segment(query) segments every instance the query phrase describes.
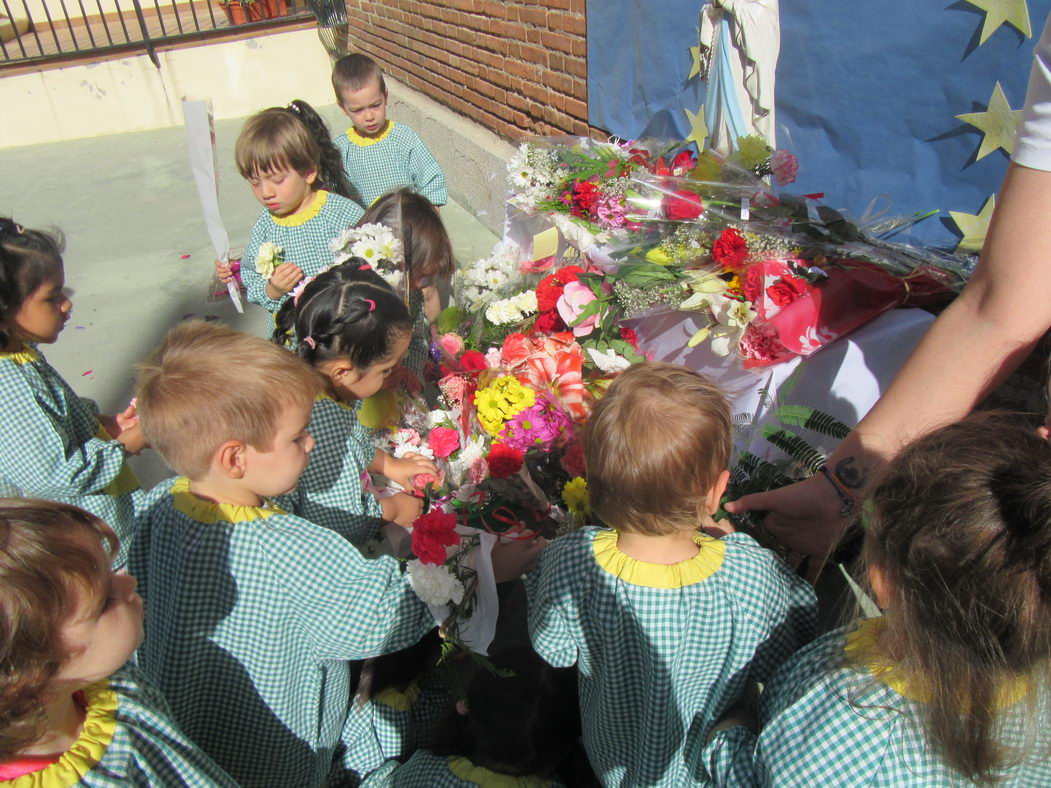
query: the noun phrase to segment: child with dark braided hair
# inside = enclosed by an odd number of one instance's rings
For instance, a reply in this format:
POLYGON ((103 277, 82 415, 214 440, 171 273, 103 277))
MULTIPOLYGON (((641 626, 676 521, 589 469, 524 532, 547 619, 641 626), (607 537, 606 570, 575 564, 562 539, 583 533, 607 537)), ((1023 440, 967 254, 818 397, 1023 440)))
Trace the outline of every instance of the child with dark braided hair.
POLYGON ((354 257, 309 281, 278 313, 274 341, 283 345, 292 333, 296 352, 319 372, 327 384, 314 403, 309 430, 318 443, 296 489, 281 499, 281 504, 300 517, 341 532, 359 547, 377 534, 384 519, 408 526, 420 515, 420 499, 401 493, 380 501, 362 489, 362 474, 375 471, 411 490, 413 475, 438 473, 432 462, 418 453, 395 459, 374 446, 357 416, 362 400, 376 394, 407 353, 413 326, 404 302, 364 260, 354 257))
POLYGON ((73 305, 65 293, 61 237, 23 227, 6 217, 0 217, 0 388, 3 392, 3 406, 0 410, 0 482, 8 493, 79 505, 111 524, 123 544, 131 538, 136 506, 143 494, 138 481, 126 461, 126 454, 138 452, 146 446, 133 405, 117 416, 101 416, 96 403, 78 396, 39 351, 38 345, 55 343, 69 317, 73 305))
MULTIPOLYGON (((363 216, 361 207, 347 196, 350 190, 338 152, 332 143, 325 123, 306 102, 295 100, 287 108, 273 107, 253 115, 246 123, 236 143, 235 158, 239 172, 250 184, 254 195, 265 209, 253 227, 243 256, 241 273, 249 300, 275 314, 300 279, 318 273, 332 263, 331 241, 363 216)), ((230 277, 229 268, 216 261, 217 272, 224 281, 230 277)))

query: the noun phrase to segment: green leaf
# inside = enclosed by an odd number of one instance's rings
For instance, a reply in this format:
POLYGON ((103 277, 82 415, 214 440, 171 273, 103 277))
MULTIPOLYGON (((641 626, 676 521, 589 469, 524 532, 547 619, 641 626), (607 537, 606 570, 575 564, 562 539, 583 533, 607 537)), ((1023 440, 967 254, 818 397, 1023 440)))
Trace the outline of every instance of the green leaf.
POLYGON ((617 278, 630 285, 642 287, 663 281, 673 281, 677 279, 677 275, 666 267, 652 263, 624 264, 618 271, 617 278))
POLYGON ((803 428, 841 440, 851 432, 849 427, 828 414, 805 405, 786 405, 776 409, 774 416, 784 424, 803 428))
POLYGON ((437 323, 438 331, 443 334, 456 331, 464 321, 466 316, 463 310, 454 306, 450 306, 443 310, 439 315, 437 323))
POLYGON ((764 438, 787 455, 794 461, 800 465, 810 474, 814 473, 825 461, 825 456, 798 435, 783 428, 772 425, 763 425, 761 432, 764 438))

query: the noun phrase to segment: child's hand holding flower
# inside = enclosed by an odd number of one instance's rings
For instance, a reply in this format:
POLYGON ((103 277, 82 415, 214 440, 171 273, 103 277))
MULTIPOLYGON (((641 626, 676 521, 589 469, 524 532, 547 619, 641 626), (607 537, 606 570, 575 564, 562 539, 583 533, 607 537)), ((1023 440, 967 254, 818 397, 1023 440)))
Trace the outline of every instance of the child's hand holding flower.
POLYGON ((275 267, 265 289, 268 296, 274 300, 279 299, 290 292, 303 277, 303 272, 299 267, 289 261, 275 267))
POLYGON ((388 457, 381 472, 386 477, 407 490, 413 490, 412 477, 421 474, 430 474, 437 477, 439 472, 434 462, 421 454, 413 452, 407 454, 401 458, 388 457))

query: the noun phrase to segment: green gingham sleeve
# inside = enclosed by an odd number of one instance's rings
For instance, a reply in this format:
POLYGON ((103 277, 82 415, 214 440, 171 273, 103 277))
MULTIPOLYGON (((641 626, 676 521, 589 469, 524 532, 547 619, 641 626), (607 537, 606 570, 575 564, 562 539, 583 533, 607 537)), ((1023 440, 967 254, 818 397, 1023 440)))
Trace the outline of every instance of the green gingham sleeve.
POLYGON ((412 135, 406 135, 408 140, 407 151, 407 169, 411 176, 413 191, 425 197, 435 206, 445 205, 448 201, 448 191, 443 171, 427 147, 415 132, 407 127, 403 127, 412 135))
POLYGON ((326 529, 318 529, 307 539, 302 528, 285 517, 269 518, 266 529, 259 529, 258 539, 272 575, 288 597, 297 600, 296 614, 320 659, 357 660, 392 652, 414 644, 435 625, 434 618, 412 589, 407 574, 397 560, 389 556, 367 559, 343 537, 326 529))
POLYGON ((265 210, 253 226, 241 260, 241 279, 246 288, 248 301, 263 307, 272 313, 276 312, 284 301, 284 297, 278 300, 271 299, 267 294, 265 289, 267 282, 256 270, 255 263, 261 245, 268 240, 274 240, 267 237, 274 226, 265 210))
POLYGON ((278 499, 280 505, 300 517, 340 533, 356 545, 362 545, 377 534, 382 523, 382 509, 376 497, 362 489, 362 475, 376 456, 376 447, 361 439, 355 408, 345 406, 328 397, 321 397, 315 401, 308 430, 316 442, 307 467, 294 491, 278 499))
POLYGON ((71 391, 55 370, 42 359, 21 365, 6 359, 0 360, 0 385, 5 401, 0 413, 0 475, 29 495, 49 498, 56 496, 66 498, 87 493, 100 492, 120 475, 125 461, 124 447, 117 441, 97 439, 98 422, 94 414, 71 391))
POLYGON ((82 776, 79 785, 97 787, 107 786, 189 786, 193 788, 236 788, 236 783, 175 726, 162 694, 150 685, 135 666, 129 663, 110 677, 110 687, 117 695, 116 727, 110 744, 94 769, 82 776))
POLYGON ((716 732, 704 748, 704 765, 708 778, 712 784, 719 787, 750 788, 757 785, 753 767, 753 753, 756 741, 756 734, 741 725, 716 732))
POLYGON ((528 602, 528 618, 530 635, 534 649, 547 663, 555 667, 569 667, 577 662, 578 652, 571 628, 566 620, 566 612, 573 609, 572 600, 568 597, 569 589, 563 580, 568 577, 581 578, 586 576, 587 566, 581 562, 581 552, 573 547, 569 541, 570 537, 559 537, 553 541, 540 556, 535 567, 525 578, 528 602))

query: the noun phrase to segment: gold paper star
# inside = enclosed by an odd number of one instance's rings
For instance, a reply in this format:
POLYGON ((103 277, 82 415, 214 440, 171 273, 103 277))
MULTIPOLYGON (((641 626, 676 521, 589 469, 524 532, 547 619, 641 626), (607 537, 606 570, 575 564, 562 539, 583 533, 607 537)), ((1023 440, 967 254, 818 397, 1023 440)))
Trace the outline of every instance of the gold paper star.
POLYGON ((1003 148, 1008 154, 1012 154, 1016 131, 1024 111, 1011 109, 999 81, 997 81, 985 112, 959 114, 955 117, 975 127, 983 132, 984 136, 976 158, 977 161, 998 148, 1003 148))
POLYGON ((982 9, 986 14, 981 33, 979 45, 983 44, 1002 24, 1009 23, 1023 33, 1028 38, 1033 36, 1027 6, 1027 0, 965 0, 970 4, 982 9))
POLYGON ((684 108, 684 111, 688 118, 690 126, 690 134, 685 138, 685 142, 695 141, 699 151, 703 151, 704 147, 704 143, 709 133, 704 117, 704 106, 702 105, 695 114, 684 108))
POLYGON ((691 70, 688 76, 688 80, 698 75, 699 75, 701 67, 700 56, 700 46, 693 46, 689 48, 691 54, 692 62, 691 70))
POLYGON ((977 216, 954 211, 949 212, 951 217, 961 231, 963 236, 956 248, 956 252, 979 252, 984 244, 985 238, 996 203, 995 194, 990 196, 977 216))

